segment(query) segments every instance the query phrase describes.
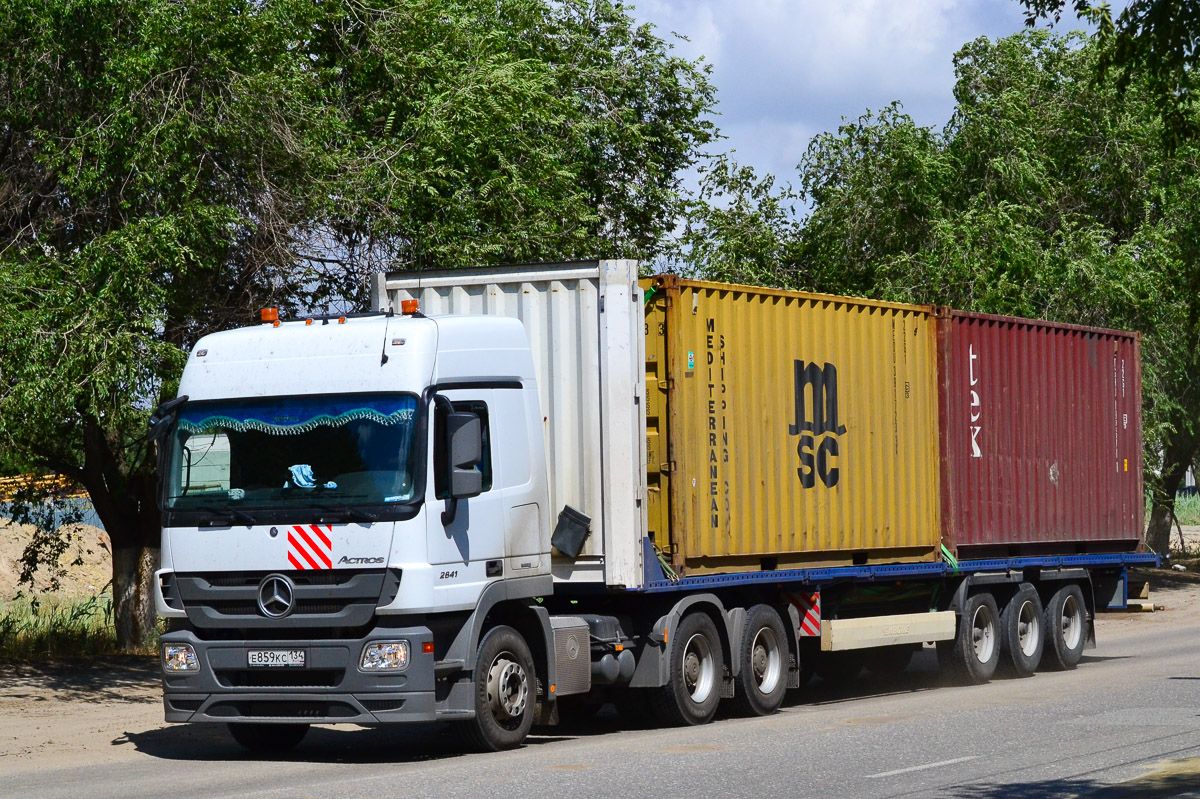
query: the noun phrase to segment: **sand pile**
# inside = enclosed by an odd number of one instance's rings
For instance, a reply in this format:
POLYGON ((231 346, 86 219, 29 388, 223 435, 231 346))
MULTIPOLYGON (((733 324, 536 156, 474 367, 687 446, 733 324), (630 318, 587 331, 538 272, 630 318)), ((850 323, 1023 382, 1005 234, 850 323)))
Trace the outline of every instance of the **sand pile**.
MULTIPOLYGON (((63 596, 84 596, 98 593, 110 582, 112 572, 111 551, 109 537, 105 531, 88 525, 71 525, 62 531, 70 537, 70 544, 60 560, 57 593, 63 596), (82 562, 78 565, 74 565, 77 560, 82 562)), ((21 557, 34 532, 33 526, 17 525, 6 519, 0 518, 0 600, 10 599, 22 589, 28 594, 28 586, 17 585, 21 569, 21 557)), ((43 590, 49 587, 52 575, 43 567, 36 576, 35 589, 43 590)))

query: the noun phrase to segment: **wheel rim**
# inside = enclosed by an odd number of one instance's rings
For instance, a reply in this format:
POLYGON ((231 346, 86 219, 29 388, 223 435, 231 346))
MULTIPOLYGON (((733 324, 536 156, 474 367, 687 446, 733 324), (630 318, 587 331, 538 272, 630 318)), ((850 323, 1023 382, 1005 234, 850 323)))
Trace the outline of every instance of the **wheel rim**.
POLYGON ((976 658, 980 663, 985 663, 991 660, 995 647, 995 627, 990 613, 986 605, 982 605, 975 609, 972 619, 972 637, 974 650, 976 658))
POLYGON ((1018 616, 1018 633, 1019 647, 1024 657, 1033 657, 1036 653, 1040 637, 1040 628, 1039 615, 1032 601, 1025 601, 1021 606, 1018 616))
POLYGON ((707 637, 701 633, 696 633, 688 640, 684 650, 682 666, 682 673, 685 689, 694 703, 703 704, 714 690, 715 678, 715 665, 711 645, 707 637))
POLYGON ((1061 621, 1062 637, 1068 649, 1076 649, 1081 641, 1083 624, 1081 610, 1077 598, 1073 595, 1067 595, 1064 600, 1062 607, 1061 621))
POLYGON ((495 719, 502 723, 510 722, 518 724, 528 704, 529 688, 529 680, 525 670, 512 653, 504 652, 496 657, 488 671, 487 690, 489 706, 495 719))
POLYGON ((754 681, 759 691, 764 694, 771 694, 779 684, 782 672, 782 652, 775 631, 768 627, 763 627, 757 632, 751 645, 750 660, 754 681))

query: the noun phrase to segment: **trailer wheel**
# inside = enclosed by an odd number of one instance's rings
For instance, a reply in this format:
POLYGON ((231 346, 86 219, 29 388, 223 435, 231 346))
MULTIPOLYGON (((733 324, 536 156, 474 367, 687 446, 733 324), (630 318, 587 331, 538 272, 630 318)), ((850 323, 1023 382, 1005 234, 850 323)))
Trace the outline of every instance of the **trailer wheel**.
POLYGON ((1031 676, 1036 670, 1042 658, 1044 646, 1043 626, 1042 621, 1044 611, 1036 589, 1031 584, 1023 583, 1002 611, 1000 619, 1002 662, 1006 672, 1018 677, 1031 676))
POLYGON ((1081 659, 1086 642, 1087 613, 1082 592, 1078 585, 1070 584, 1058 590, 1045 608, 1043 620, 1046 631, 1046 664, 1051 670, 1070 670, 1075 668, 1081 659))
POLYGON ((673 633, 670 668, 668 683, 654 691, 652 704, 656 717, 664 723, 675 725, 699 725, 709 722, 716 712, 720 699, 720 683, 724 674, 723 656, 720 637, 712 620, 704 612, 694 612, 684 617, 673 633))
POLYGON ((739 713, 749 716, 769 715, 777 710, 783 702, 787 687, 787 667, 788 653, 783 623, 778 613, 768 605, 760 604, 752 607, 748 612, 743 629, 737 690, 734 703, 739 713))
POLYGON ((867 669, 876 677, 887 678, 895 677, 905 672, 913 656, 915 650, 913 646, 908 644, 873 648, 865 651, 864 662, 867 669))
POLYGON ((982 684, 988 682, 994 674, 999 663, 1000 649, 999 615, 995 599, 990 593, 980 592, 969 596, 960 611, 957 634, 954 640, 938 642, 939 661, 944 671, 955 681, 967 684, 982 684))
POLYGON ((265 754, 276 754, 288 751, 297 746, 306 735, 309 729, 309 724, 273 723, 229 723, 227 726, 233 738, 243 747, 251 752, 265 754))
POLYGON ((487 632, 480 643, 475 666, 475 718, 461 723, 464 736, 469 744, 482 751, 498 751, 516 748, 525 740, 533 724, 536 700, 536 674, 532 656, 528 646, 520 634, 510 626, 497 626, 487 632))

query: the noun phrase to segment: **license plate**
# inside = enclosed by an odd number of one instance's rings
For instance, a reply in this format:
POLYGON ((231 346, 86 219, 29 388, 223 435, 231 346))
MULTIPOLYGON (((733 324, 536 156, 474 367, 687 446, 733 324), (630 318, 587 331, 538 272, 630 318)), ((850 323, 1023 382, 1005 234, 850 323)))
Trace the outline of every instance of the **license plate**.
POLYGON ((305 667, 305 649, 298 650, 248 650, 248 667, 305 667))

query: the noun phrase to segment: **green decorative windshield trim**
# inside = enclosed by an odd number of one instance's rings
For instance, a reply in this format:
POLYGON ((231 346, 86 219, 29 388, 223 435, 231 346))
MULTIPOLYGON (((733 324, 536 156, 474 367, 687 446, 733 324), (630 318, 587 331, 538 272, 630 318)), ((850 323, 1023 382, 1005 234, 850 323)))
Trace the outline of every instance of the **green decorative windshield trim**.
POLYGON ((401 409, 389 414, 367 408, 349 410, 334 415, 322 414, 306 418, 279 416, 272 422, 255 418, 238 419, 222 414, 216 414, 193 421, 185 419, 179 419, 179 429, 192 434, 209 432, 218 429, 240 432, 256 431, 270 434, 297 435, 313 431, 321 427, 338 427, 352 421, 367 420, 386 426, 412 422, 416 410, 409 408, 401 409))

